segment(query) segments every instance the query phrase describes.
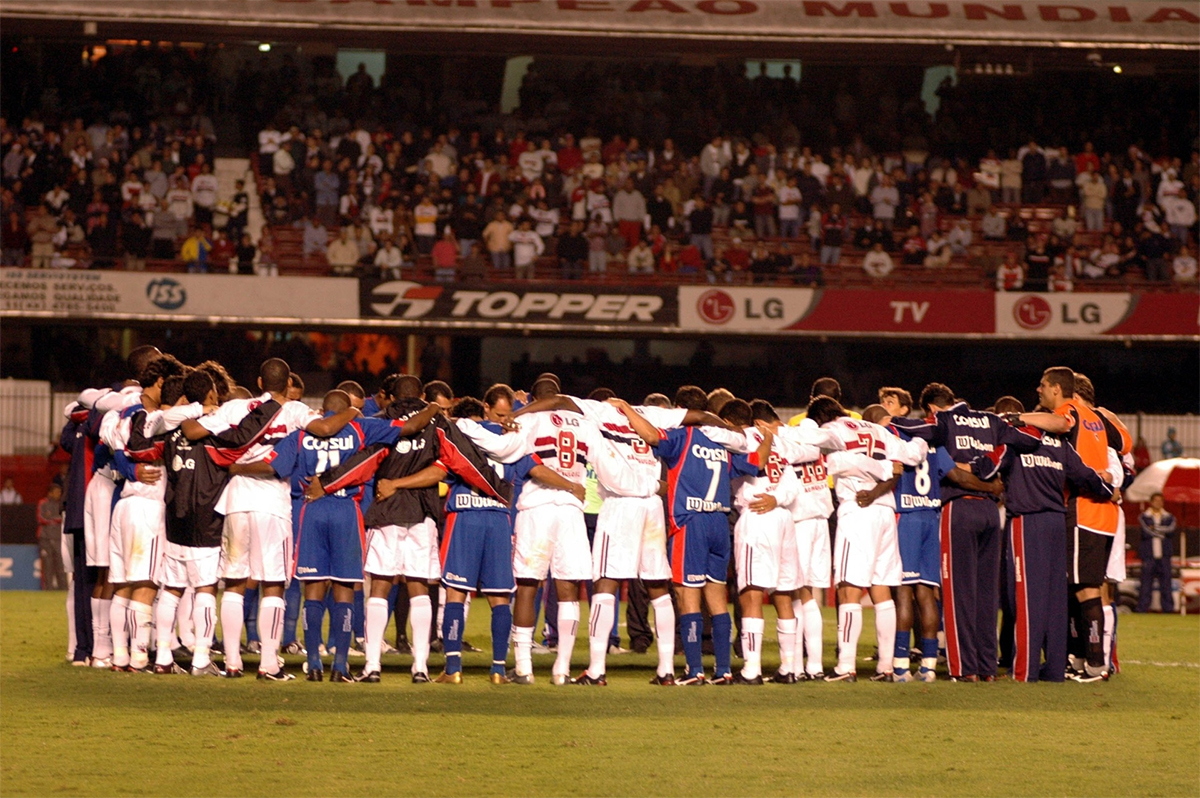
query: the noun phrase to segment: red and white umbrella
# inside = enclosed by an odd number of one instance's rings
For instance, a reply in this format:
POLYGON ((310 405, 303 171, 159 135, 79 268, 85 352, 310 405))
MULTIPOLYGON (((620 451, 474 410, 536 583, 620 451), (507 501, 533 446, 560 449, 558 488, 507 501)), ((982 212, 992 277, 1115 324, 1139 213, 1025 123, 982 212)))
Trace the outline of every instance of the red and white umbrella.
POLYGON ((1173 458, 1155 462, 1139 473, 1124 494, 1130 501, 1146 502, 1155 493, 1162 493, 1165 501, 1189 504, 1200 504, 1200 459, 1192 458, 1173 458))

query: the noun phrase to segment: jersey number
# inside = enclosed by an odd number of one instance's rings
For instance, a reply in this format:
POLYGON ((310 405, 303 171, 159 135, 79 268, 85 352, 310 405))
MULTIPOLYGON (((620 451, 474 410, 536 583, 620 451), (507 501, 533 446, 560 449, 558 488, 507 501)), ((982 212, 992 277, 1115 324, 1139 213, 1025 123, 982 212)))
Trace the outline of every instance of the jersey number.
POLYGON ((856 442, 849 443, 848 448, 853 449, 865 448, 867 456, 873 458, 876 442, 873 436, 868 433, 858 433, 856 442))
POLYGON ((931 485, 931 480, 929 474, 929 464, 928 460, 923 460, 915 469, 915 474, 914 487, 918 495, 924 496, 928 495, 931 485))
POLYGON ((774 485, 779 483, 782 477, 784 462, 776 454, 772 453, 769 457, 765 471, 767 475, 769 482, 774 485))
POLYGON ((803 483, 808 484, 826 483, 827 479, 823 458, 817 461, 805 464, 796 470, 797 476, 800 477, 803 483))
POLYGON ((325 472, 331 468, 337 468, 340 464, 340 450, 317 450, 317 463, 315 473, 320 474, 325 472))
POLYGON ((726 467, 726 463, 714 460, 706 460, 705 463, 708 468, 712 472, 710 482, 705 498, 705 502, 713 502, 718 488, 721 471, 726 467))
POLYGON ((570 471, 576 465, 577 459, 576 451, 577 447, 577 443, 575 434, 565 430, 559 432, 557 437, 556 446, 560 468, 564 471, 570 471))

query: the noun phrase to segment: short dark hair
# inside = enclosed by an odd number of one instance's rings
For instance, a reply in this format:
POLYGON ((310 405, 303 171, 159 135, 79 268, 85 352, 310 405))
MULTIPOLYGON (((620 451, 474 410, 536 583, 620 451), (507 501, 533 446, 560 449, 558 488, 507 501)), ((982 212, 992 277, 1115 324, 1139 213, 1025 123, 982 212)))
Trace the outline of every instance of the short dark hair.
POLYGON ((301 393, 302 396, 306 389, 304 381, 300 375, 292 371, 289 375, 288 382, 289 388, 297 388, 301 393))
POLYGON ((878 398, 881 403, 883 399, 890 396, 895 398, 901 406, 908 407, 911 411, 913 408, 913 402, 911 393, 901 387, 881 387, 878 392, 878 398))
POLYGON ((175 405, 183 394, 183 386, 185 379, 184 374, 173 375, 164 379, 160 394, 160 404, 167 407, 175 405))
POLYGON ((769 423, 781 422, 781 420, 771 403, 763 399, 755 399, 750 402, 753 420, 758 421, 760 420, 769 423))
POLYGON ((479 400, 473 397, 463 397, 456 401, 449 411, 450 416, 454 418, 483 418, 485 414, 485 409, 483 403, 479 400))
POLYGON ((993 406, 994 412, 998 414, 1019 413, 1024 413, 1025 409, 1023 403, 1017 398, 1010 395, 1000 397, 996 400, 993 406))
POLYGON ((819 396, 810 402, 807 411, 807 418, 811 419, 819 426, 840 417, 847 416, 847 412, 837 400, 828 396, 819 396))
POLYGON ((707 394, 700 388, 694 385, 686 385, 678 388, 675 395, 674 404, 678 407, 690 410, 696 410, 701 411, 706 410, 708 398, 707 394))
POLYGON ((736 426, 744 428, 753 425, 753 414, 750 404, 740 399, 734 398, 725 402, 718 414, 720 418, 736 426))
POLYGON ((183 376, 185 366, 171 354, 160 354, 160 356, 149 362, 138 376, 138 381, 144 388, 155 384, 160 379, 165 379, 174 376, 183 376))
POLYGON ((366 395, 364 389, 357 381, 351 380, 344 380, 336 386, 336 390, 343 391, 352 397, 366 400, 366 395))
POLYGON ((861 415, 864 421, 878 424, 885 417, 889 415, 888 411, 881 404, 873 403, 862 410, 861 415))
POLYGON ((185 377, 182 388, 183 394, 191 402, 203 402, 211 391, 215 391, 215 381, 207 369, 198 367, 185 377))
POLYGON ((1091 380, 1084 374, 1077 372, 1074 375, 1074 394, 1089 405, 1094 405, 1096 401, 1095 387, 1091 380))
POLYGON ((433 380, 426 383, 423 388, 423 398, 428 402, 434 402, 440 397, 449 400, 454 400, 454 394, 449 384, 441 380, 433 380))
POLYGON ((1075 393, 1075 375, 1072 369, 1060 366, 1046 369, 1043 374, 1043 378, 1050 384, 1059 386, 1064 397, 1068 399, 1073 398, 1075 393))
POLYGON ((286 361, 279 358, 269 358, 262 363, 259 374, 262 390, 273 393, 284 393, 289 386, 291 371, 286 361))
POLYGON ((735 398, 734 394, 726 388, 720 387, 710 391, 707 395, 706 410, 711 413, 718 414, 725 404, 735 398))
POLYGON ((1153 499, 1157 497, 1165 499, 1164 494, 1160 491, 1156 491, 1149 496, 1149 501, 1153 501, 1153 499))
POLYGON ((830 377, 821 377, 814 381, 810 391, 810 400, 822 396, 830 397, 840 403, 842 398, 842 393, 840 385, 837 379, 830 377))
POLYGON ((664 394, 655 392, 647 395, 643 400, 642 405, 666 408, 671 408, 671 399, 664 394))
POLYGON ((557 395, 560 390, 560 385, 556 380, 548 377, 539 377, 533 384, 530 391, 531 396, 535 399, 546 398, 557 395))
POLYGON ((327 412, 339 413, 347 409, 351 406, 351 398, 349 393, 336 387, 325 394, 322 405, 322 409, 327 412))
POLYGON ((145 345, 134 348, 129 354, 126 360, 130 374, 134 379, 138 379, 138 377, 151 362, 159 357, 162 353, 157 347, 150 345, 145 345))
POLYGON ((412 375, 405 374, 397 375, 397 377, 392 383, 390 395, 394 399, 410 399, 421 397, 422 384, 418 378, 412 375))
POLYGON ((401 375, 397 373, 392 374, 388 375, 382 380, 379 390, 382 393, 386 396, 392 397, 396 381, 401 375))
POLYGON ((920 395, 919 403, 922 409, 928 412, 933 404, 944 407, 948 407, 954 403, 955 399, 954 393, 949 387, 944 384, 936 382, 931 382, 924 387, 920 395))
POLYGON ((487 406, 495 406, 502 399, 506 399, 512 405, 515 401, 515 395, 511 387, 502 383, 497 383, 487 389, 483 397, 483 403, 487 406))
POLYGON ((227 398, 235 383, 228 373, 223 365, 212 359, 200 363, 195 369, 206 372, 210 376, 219 401, 223 401, 227 398))
POLYGON ((595 401, 605 401, 616 396, 616 392, 611 389, 606 387, 599 387, 588 393, 587 399, 595 401))

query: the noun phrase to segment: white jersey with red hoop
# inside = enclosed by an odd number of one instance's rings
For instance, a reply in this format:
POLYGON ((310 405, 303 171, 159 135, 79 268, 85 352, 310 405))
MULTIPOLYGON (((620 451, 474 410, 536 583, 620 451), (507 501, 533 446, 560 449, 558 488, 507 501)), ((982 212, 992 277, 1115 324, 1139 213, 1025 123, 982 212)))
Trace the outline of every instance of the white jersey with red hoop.
MULTIPOLYGON (((905 442, 880 425, 847 417, 840 417, 824 424, 822 429, 835 433, 845 444, 846 452, 833 452, 826 459, 826 469, 835 480, 835 490, 839 501, 857 507, 857 491, 872 489, 877 483, 891 478, 891 467, 888 461, 898 461, 906 465, 918 466, 928 454, 928 445, 921 439, 905 442)), ((894 491, 889 491, 874 501, 874 505, 895 509, 894 491)))
MULTIPOLYGON (((106 424, 108 416, 103 420, 100 435, 103 442, 114 452, 125 451, 131 460, 143 460, 142 454, 152 459, 158 459, 160 452, 148 453, 140 453, 136 456, 128 451, 133 424, 144 411, 141 439, 145 440, 153 436, 151 431, 157 424, 162 415, 163 410, 145 411, 140 404, 128 404, 121 411, 112 413, 117 417, 114 424, 106 424)), ((150 484, 135 480, 126 479, 121 484, 121 498, 136 497, 164 502, 167 481, 164 474, 157 482, 150 484)), ((161 465, 151 466, 162 472, 161 465)))
POLYGON ((797 427, 780 426, 775 438, 781 442, 781 451, 787 459, 800 485, 796 498, 790 505, 794 522, 816 519, 828 519, 833 513, 834 508, 824 452, 842 451, 846 446, 840 437, 829 431, 820 429, 814 422, 806 419, 797 427))
MULTIPOLYGON (((539 458, 542 464, 566 479, 581 484, 585 483, 588 462, 599 461, 603 440, 596 425, 580 414, 568 411, 544 411, 520 417, 521 429, 533 454, 539 458)), ((543 486, 535 480, 527 480, 518 499, 518 511, 549 504, 577 507, 581 512, 584 504, 568 491, 543 486)))
MULTIPOLYGON (((742 513, 752 512, 748 507, 761 494, 773 494, 779 507, 789 508, 796 499, 801 486, 789 465, 787 457, 781 449, 788 449, 788 444, 778 447, 773 444, 767 463, 760 466, 758 476, 734 478, 731 483, 732 500, 735 507, 742 513)), ((763 435, 755 428, 746 428, 745 433, 747 441, 756 449, 762 443, 763 435)))
MULTIPOLYGON (((610 444, 609 448, 616 452, 625 468, 604 468, 599 465, 600 458, 595 458, 599 492, 602 499, 621 497, 647 498, 656 495, 663 467, 652 449, 633 429, 624 414, 616 407, 606 402, 572 398, 585 417, 596 425, 601 436, 610 444)), ((665 429, 680 426, 686 410, 654 407, 636 407, 637 411, 656 427, 665 429)))
MULTIPOLYGON (((291 519, 291 504, 288 483, 280 479, 239 476, 233 476, 217 501, 215 510, 224 515, 239 512, 256 512, 291 519)), ((246 464, 264 461, 273 450, 274 445, 294 431, 305 427, 321 415, 302 402, 289 400, 283 404, 254 440, 245 448, 235 462, 246 464)), ((213 413, 198 422, 216 436, 236 426, 256 407, 273 399, 269 392, 254 399, 237 399, 226 402, 213 413)))

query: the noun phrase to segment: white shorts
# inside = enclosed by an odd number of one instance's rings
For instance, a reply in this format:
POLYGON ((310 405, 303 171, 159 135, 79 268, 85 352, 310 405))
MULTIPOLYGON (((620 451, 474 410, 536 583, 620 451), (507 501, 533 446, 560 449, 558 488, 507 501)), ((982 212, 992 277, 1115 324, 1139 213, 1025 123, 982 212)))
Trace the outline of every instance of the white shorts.
POLYGON ((829 526, 827 518, 817 518, 794 522, 796 543, 798 555, 799 587, 826 588, 831 587, 831 575, 832 571, 829 526))
POLYGON ((86 565, 94 567, 109 567, 109 543, 113 495, 115 490, 115 483, 97 472, 88 484, 85 494, 84 519, 84 528, 86 551, 86 565))
POLYGON ((167 542, 164 555, 161 573, 163 586, 180 589, 203 587, 216 584, 220 576, 221 547, 189 547, 167 542))
POLYGON ((119 500, 113 511, 111 525, 109 579, 115 584, 145 582, 159 582, 163 555, 165 550, 165 506, 161 501, 132 496, 119 500))
POLYGON ((410 526, 389 525, 367 529, 364 572, 384 577, 402 576, 429 581, 435 581, 441 578, 437 525, 433 519, 427 518, 418 523, 410 526))
POLYGON ((666 548, 666 532, 662 500, 657 497, 638 498, 628 497, 614 497, 603 502, 596 523, 596 532, 592 549, 592 579, 597 580, 603 578, 620 580, 641 578, 650 581, 669 580, 671 575, 666 548))
POLYGON ((1106 581, 1118 584, 1126 580, 1126 558, 1125 554, 1126 538, 1126 521, 1122 507, 1118 517, 1118 523, 1106 571, 1106 581))
POLYGON ((741 513, 734 527, 734 558, 739 592, 751 587, 772 591, 778 590, 787 591, 798 589, 798 560, 793 520, 788 510, 778 507, 767 514, 758 514, 748 511, 741 513))
POLYGON ((892 508, 877 506, 861 508, 843 502, 840 507, 834 548, 836 581, 863 588, 875 585, 899 586, 902 581, 903 572, 899 549, 895 513, 892 508), (841 508, 848 508, 846 512, 841 512, 841 508))
POLYGON ((226 579, 241 579, 252 578, 261 582, 285 583, 290 581, 293 563, 293 542, 290 520, 272 514, 252 512, 236 512, 226 516, 223 531, 221 569, 221 576, 226 579))
POLYGON ((515 525, 513 572, 516 579, 544 580, 549 572, 551 578, 569 581, 585 581, 592 577, 592 564, 582 510, 576 507, 549 504, 518 512, 515 525))

